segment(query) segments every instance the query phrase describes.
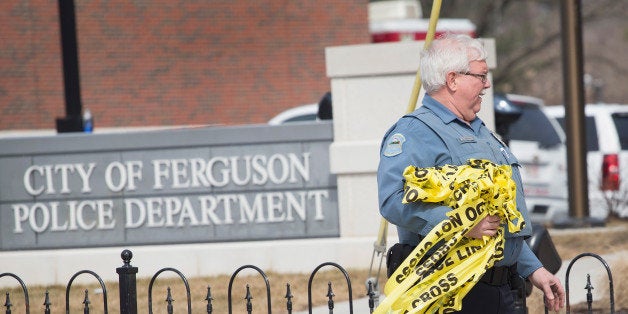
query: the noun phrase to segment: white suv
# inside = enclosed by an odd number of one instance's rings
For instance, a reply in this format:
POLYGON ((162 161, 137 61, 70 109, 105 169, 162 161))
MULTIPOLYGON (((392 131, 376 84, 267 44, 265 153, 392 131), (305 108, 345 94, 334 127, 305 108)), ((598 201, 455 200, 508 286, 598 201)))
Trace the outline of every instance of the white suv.
POLYGON ((555 119, 546 115, 544 103, 541 99, 535 97, 510 94, 494 94, 494 100, 495 118, 497 131, 507 143, 521 166, 521 172, 526 202, 532 222, 550 225, 553 221, 567 217, 568 213, 568 202, 565 134, 555 119))
MULTIPOLYGON (((585 117, 587 157, 587 167, 589 198, 589 213, 591 217, 605 218, 611 213, 623 218, 628 217, 628 167, 628 105, 608 104, 586 104, 585 109, 585 117)), ((560 125, 565 129, 564 106, 548 106, 546 112, 556 118, 560 125)))

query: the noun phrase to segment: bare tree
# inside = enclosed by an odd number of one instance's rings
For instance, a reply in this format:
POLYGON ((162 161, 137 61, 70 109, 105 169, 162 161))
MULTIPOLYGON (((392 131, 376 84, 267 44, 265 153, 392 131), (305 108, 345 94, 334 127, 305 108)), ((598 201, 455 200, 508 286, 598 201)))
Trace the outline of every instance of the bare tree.
MULTIPOLYGON (((467 18, 475 23, 477 37, 491 37, 496 39, 498 68, 494 71, 494 87, 499 91, 529 94, 543 98, 550 104, 562 103, 561 29, 560 16, 561 2, 553 0, 500 0, 477 0, 471 1, 452 0, 444 1, 441 10, 441 18, 467 18)), ((628 77, 628 54, 624 53, 628 40, 625 34, 628 24, 625 17, 627 13, 627 2, 620 0, 582 0, 581 10, 585 61, 585 72, 597 82, 596 96, 607 102, 625 102, 626 96, 623 85, 628 77)), ((423 12, 430 12, 432 1, 421 1, 423 12)), ((589 100, 593 99, 593 89, 587 91, 589 100)))

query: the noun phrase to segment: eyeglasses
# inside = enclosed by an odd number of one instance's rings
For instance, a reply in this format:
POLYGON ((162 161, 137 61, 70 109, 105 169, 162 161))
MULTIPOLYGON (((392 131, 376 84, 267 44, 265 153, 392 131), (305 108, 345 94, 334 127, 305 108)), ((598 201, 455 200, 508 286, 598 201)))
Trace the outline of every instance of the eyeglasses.
POLYGON ((459 74, 463 75, 467 75, 475 77, 481 80, 481 81, 484 85, 487 81, 487 74, 479 74, 467 72, 459 72, 459 74))

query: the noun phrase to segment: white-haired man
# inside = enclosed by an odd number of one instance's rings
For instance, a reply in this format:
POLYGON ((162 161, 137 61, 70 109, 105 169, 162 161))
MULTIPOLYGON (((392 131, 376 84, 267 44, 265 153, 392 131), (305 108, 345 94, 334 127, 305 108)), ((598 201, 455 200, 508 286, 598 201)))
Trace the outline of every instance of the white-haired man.
MULTIPOLYGON (((505 241, 503 258, 490 268, 462 300, 462 313, 513 313, 515 306, 509 279, 515 273, 530 280, 532 284, 543 291, 548 309, 556 311, 563 307, 565 295, 563 287, 558 278, 545 269, 524 240, 532 233, 524 198, 517 160, 499 138, 486 127, 481 119, 477 117, 485 91, 489 88, 487 54, 480 41, 465 35, 449 34, 433 41, 431 45, 421 53, 420 70, 423 87, 427 90, 421 107, 399 119, 387 132, 382 142, 378 172, 378 187, 380 211, 383 217, 397 226, 400 244, 413 247, 436 226, 447 218, 446 213, 452 209, 439 203, 416 202, 403 204, 404 182, 402 174, 406 166, 431 167, 450 165, 462 165, 471 159, 484 159, 499 165, 511 165, 512 177, 517 186, 516 205, 527 223, 521 231, 516 233, 504 232, 505 241)), ((492 237, 496 235, 498 228, 504 228, 498 215, 488 215, 464 236, 472 238, 492 237)))

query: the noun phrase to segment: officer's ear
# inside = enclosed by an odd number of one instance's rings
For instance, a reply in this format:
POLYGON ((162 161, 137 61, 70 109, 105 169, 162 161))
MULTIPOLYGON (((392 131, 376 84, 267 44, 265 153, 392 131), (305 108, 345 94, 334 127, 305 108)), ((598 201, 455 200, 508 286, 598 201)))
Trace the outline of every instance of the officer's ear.
POLYGON ((457 90, 457 85, 456 80, 457 76, 458 76, 456 72, 448 72, 446 78, 446 83, 447 87, 451 90, 457 90))

